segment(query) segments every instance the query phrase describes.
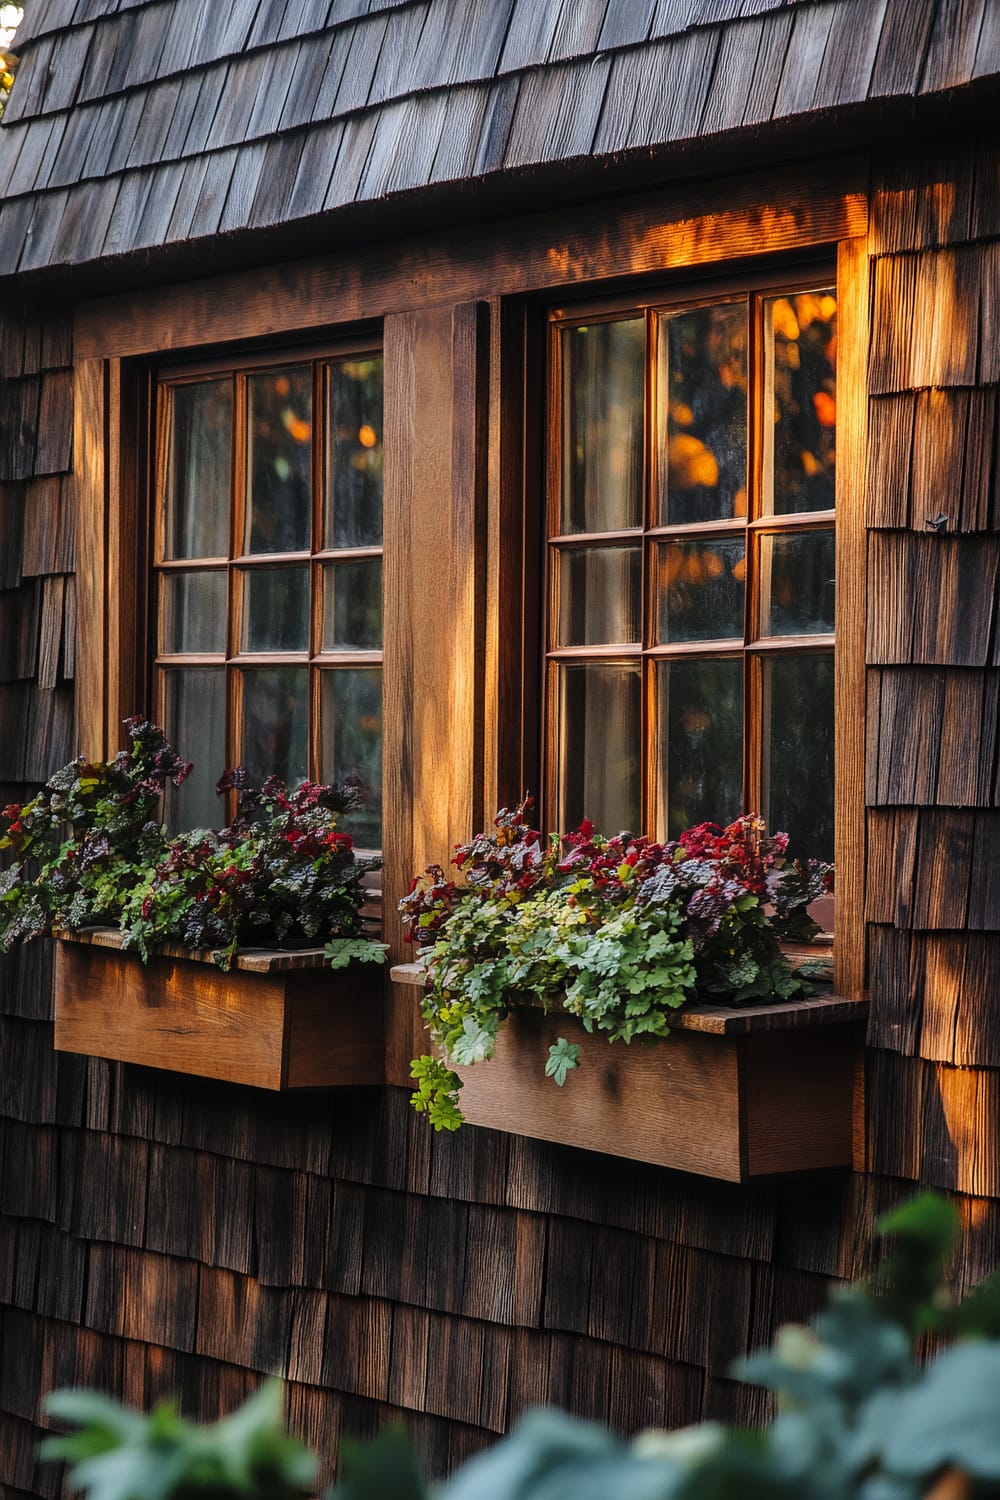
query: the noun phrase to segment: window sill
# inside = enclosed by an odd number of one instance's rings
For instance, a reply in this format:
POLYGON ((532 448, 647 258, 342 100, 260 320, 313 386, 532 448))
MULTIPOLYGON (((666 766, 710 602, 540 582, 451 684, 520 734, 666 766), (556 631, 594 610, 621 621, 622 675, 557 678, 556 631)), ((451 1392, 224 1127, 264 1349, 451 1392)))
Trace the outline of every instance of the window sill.
POLYGON ((137 952, 123 950, 121 933, 109 927, 57 935, 55 982, 55 1047, 60 1050, 280 1091, 380 1084, 384 1076, 382 974, 378 965, 358 964, 337 972, 324 965, 322 949, 281 950, 245 949, 238 954, 231 971, 224 973, 211 961, 211 954, 163 944, 144 966, 137 952))
MULTIPOLYGON (((867 1005, 826 994, 802 1000, 759 1005, 697 1004, 676 1012, 669 1039, 649 1045, 611 1046, 600 1036, 588 1034, 577 1017, 525 1005, 513 1011, 498 1039, 495 1057, 488 1063, 456 1069, 463 1081, 460 1105, 468 1123, 731 1181, 848 1167, 851 1163, 854 1085, 867 1005), (560 1035, 581 1046, 581 1069, 560 1089, 542 1075, 546 1050, 560 1035)), ((424 985, 419 964, 395 966, 391 979, 413 998, 413 988, 424 985)))

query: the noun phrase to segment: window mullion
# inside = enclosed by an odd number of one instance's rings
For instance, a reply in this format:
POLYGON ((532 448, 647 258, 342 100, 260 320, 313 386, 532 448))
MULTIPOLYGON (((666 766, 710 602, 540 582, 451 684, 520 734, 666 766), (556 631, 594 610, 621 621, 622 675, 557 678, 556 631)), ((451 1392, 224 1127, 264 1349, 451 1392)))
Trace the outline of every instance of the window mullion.
MULTIPOLYGON (((745 534, 746 580, 744 607, 744 648, 759 635, 760 611, 759 541, 754 525, 763 515, 767 450, 773 442, 773 434, 767 432, 768 411, 773 405, 773 387, 769 405, 768 390, 773 384, 764 342, 764 299, 758 294, 749 298, 747 366, 748 376, 747 526, 745 534)), ((760 663, 745 653, 743 671, 743 807, 746 812, 759 812, 762 807, 761 731, 762 715, 762 675, 760 663)))

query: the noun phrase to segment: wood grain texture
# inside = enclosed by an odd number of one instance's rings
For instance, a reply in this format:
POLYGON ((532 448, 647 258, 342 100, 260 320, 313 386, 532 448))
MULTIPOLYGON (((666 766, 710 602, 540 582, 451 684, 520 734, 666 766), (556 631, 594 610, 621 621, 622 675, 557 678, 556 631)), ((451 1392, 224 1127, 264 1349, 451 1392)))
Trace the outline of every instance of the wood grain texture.
POLYGON ((394 812, 385 833, 387 936, 395 955, 402 952, 396 906, 413 871, 418 871, 470 836, 482 810, 482 724, 485 528, 485 456, 487 321, 475 303, 403 315, 386 321, 385 350, 387 428, 385 502, 386 569, 386 637, 397 645, 386 673, 384 727, 385 799, 394 812))
POLYGON ((361 257, 342 252, 293 266, 220 276, 142 294, 113 297, 79 305, 75 317, 75 348, 79 358, 132 354, 322 326, 335 306, 340 322, 378 317, 410 308, 582 283, 605 276, 657 272, 821 244, 864 232, 867 221, 864 165, 855 160, 830 164, 822 177, 786 171, 753 173, 678 195, 665 210, 662 194, 577 208, 506 221, 502 244, 492 230, 474 229, 454 233, 445 248, 439 238, 399 242, 361 257))
POLYGON ((460 1104, 467 1123, 733 1181, 782 1172, 843 1166, 851 1162, 852 1076, 859 1029, 849 1023, 828 1032, 786 1032, 736 1038, 681 1030, 655 1045, 610 1046, 604 1037, 588 1035, 575 1017, 520 1010, 511 1015, 497 1040, 495 1057, 488 1064, 456 1069, 463 1082, 460 1104), (542 1076, 547 1050, 560 1035, 581 1046, 580 1073, 572 1072, 561 1090, 542 1076))
POLYGON ((56 1049, 273 1089, 348 1086, 382 1081, 382 1020, 380 987, 353 973, 316 975, 309 971, 277 974, 223 973, 201 963, 156 956, 144 967, 139 957, 94 945, 62 941, 56 949, 56 1049))
POLYGON ((103 759, 107 752, 105 721, 108 680, 107 647, 107 507, 105 433, 107 389, 104 361, 87 358, 76 363, 74 397, 74 473, 78 499, 77 528, 77 637, 75 654, 78 673, 85 686, 78 696, 76 707, 76 736, 80 753, 103 759))
POLYGON ((863 798, 865 755, 866 689, 864 665, 864 638, 869 595, 865 551, 864 510, 864 481, 867 438, 867 405, 864 376, 869 326, 869 255, 865 238, 844 240, 838 254, 838 434, 836 562, 837 572, 835 686, 835 859, 837 871, 834 989, 851 1000, 861 997, 865 987, 864 906, 865 836, 863 798))

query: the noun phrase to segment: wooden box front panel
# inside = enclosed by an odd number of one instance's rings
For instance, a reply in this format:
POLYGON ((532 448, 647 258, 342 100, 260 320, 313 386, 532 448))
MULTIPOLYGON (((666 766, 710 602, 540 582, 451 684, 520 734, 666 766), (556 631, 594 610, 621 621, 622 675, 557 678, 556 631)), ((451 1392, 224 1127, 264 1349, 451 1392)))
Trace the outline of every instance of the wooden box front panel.
POLYGON ((564 1014, 545 1015, 538 1010, 512 1012, 498 1039, 493 1060, 457 1071, 464 1081, 459 1104, 469 1123, 728 1180, 741 1179, 739 1063, 739 1040, 674 1032, 667 1041, 610 1045, 602 1035, 589 1035, 575 1018, 564 1014), (580 1064, 561 1089, 543 1075, 548 1046, 561 1036, 582 1046, 580 1064))
POLYGON ((526 1010, 513 1013, 501 1032, 493 1061, 456 1070, 464 1080, 459 1102, 467 1122, 734 1182, 769 1175, 844 1167, 851 1165, 854 1068, 861 1037, 856 1024, 733 1036, 678 1030, 661 1042, 610 1045, 602 1036, 587 1034, 576 1018, 526 1010), (582 1046, 580 1066, 560 1088, 542 1075, 549 1045, 561 1035, 582 1046))
POLYGON ((378 1083, 383 1075, 381 976, 294 970, 270 974, 220 970, 209 963, 156 955, 144 966, 137 955, 80 943, 59 942, 56 949, 55 1047, 62 1050, 271 1089, 378 1083))

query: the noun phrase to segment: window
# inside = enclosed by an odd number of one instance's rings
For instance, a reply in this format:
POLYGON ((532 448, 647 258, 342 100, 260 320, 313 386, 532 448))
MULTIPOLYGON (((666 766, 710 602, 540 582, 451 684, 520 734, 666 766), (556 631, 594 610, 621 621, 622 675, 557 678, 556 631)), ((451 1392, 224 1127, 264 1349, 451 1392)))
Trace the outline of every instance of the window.
POLYGON ((155 609, 154 703, 165 730, 197 767, 168 810, 173 827, 206 826, 220 821, 214 783, 223 767, 244 764, 256 778, 274 773, 294 785, 304 778, 359 781, 367 808, 344 821, 360 847, 377 848, 381 843, 382 515, 382 357, 370 347, 162 374, 155 385, 157 401, 153 570, 155 609))
POLYGON ((728 821, 742 810, 762 810, 770 826, 790 831, 793 853, 833 857, 833 693, 836 296, 824 279, 552 314, 548 498, 546 670, 546 792, 550 826, 570 827, 586 814, 605 832, 639 828, 663 839, 703 820, 728 821))

